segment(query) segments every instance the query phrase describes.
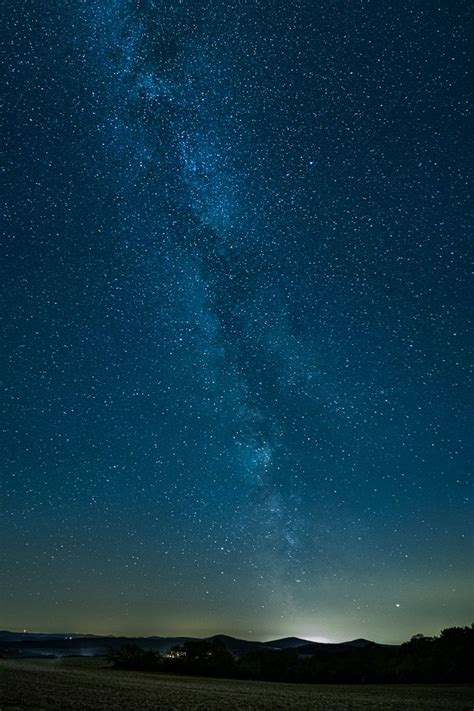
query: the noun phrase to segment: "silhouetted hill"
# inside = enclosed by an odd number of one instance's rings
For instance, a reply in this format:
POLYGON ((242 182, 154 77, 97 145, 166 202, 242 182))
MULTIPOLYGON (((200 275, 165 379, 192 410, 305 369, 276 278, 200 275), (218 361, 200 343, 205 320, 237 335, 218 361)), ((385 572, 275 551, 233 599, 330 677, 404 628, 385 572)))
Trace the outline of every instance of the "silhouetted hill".
POLYGON ((29 641, 49 639, 58 639, 81 638, 94 638, 99 636, 92 634, 64 633, 44 633, 22 632, 13 632, 4 630, 0 630, 0 643, 7 641, 29 641))
POLYGON ((253 651, 260 651, 265 649, 265 644, 258 641, 245 640, 225 635, 219 634, 205 639, 209 641, 218 640, 232 653, 240 656, 240 655, 249 653, 253 651))
POLYGON ((313 644, 308 640, 306 640, 294 637, 289 637, 280 639, 268 641, 263 643, 266 647, 274 649, 294 649, 300 647, 304 645, 313 644))
MULTIPOLYGON (((197 639, 193 637, 163 637, 159 636, 139 637, 84 635, 73 633, 69 634, 23 633, 0 631, 0 654, 4 656, 102 656, 127 644, 135 644, 143 649, 166 654, 172 648, 197 639)), ((364 648, 376 644, 362 638, 339 644, 319 643, 293 637, 272 640, 265 642, 241 639, 219 634, 205 639, 210 641, 219 640, 233 655, 240 656, 254 652, 294 650, 303 655, 332 654, 352 648, 364 648)))

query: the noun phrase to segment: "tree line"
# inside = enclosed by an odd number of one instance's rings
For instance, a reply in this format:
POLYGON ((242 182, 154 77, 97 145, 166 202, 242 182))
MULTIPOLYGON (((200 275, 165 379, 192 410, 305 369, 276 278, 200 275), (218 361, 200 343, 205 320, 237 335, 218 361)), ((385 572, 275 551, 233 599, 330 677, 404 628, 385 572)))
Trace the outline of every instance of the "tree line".
POLYGON ((474 624, 470 627, 454 627, 443 630, 439 636, 429 637, 420 634, 396 648, 372 643, 363 648, 349 647, 333 652, 319 650, 312 654, 300 654, 297 649, 255 651, 239 656, 233 655, 219 639, 188 641, 183 646, 173 648, 167 656, 129 644, 110 652, 109 658, 115 668, 176 673, 191 675, 289 682, 328 683, 441 683, 474 681, 474 624))

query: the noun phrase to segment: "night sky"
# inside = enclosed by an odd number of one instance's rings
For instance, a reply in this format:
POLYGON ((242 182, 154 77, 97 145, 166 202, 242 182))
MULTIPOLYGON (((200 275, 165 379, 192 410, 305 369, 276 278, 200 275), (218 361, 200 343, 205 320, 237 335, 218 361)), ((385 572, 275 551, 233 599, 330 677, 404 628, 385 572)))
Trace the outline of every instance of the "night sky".
POLYGON ((0 626, 9 629, 127 634, 229 634, 257 640, 296 635, 325 642, 364 637, 391 643, 472 621, 471 406, 469 336, 469 192, 472 162, 469 104, 470 3, 460 1, 276 0, 26 0, 5 3, 0 25, 5 78, 2 84, 2 128, 1 379, 4 574, 0 626))

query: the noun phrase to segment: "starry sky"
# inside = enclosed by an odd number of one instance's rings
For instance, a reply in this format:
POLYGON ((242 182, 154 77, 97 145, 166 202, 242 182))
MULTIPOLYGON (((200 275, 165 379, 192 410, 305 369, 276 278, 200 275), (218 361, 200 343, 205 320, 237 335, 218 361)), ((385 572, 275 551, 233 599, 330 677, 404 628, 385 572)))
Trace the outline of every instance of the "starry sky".
POLYGON ((136 634, 230 634, 256 640, 295 635, 326 642, 362 637, 390 643, 472 621, 471 414, 469 319, 472 298, 468 282, 471 172, 469 35, 473 32, 470 3, 461 1, 263 0, 22 0, 2 8, 2 123, 1 366, 4 574, 0 626, 11 629, 136 634))

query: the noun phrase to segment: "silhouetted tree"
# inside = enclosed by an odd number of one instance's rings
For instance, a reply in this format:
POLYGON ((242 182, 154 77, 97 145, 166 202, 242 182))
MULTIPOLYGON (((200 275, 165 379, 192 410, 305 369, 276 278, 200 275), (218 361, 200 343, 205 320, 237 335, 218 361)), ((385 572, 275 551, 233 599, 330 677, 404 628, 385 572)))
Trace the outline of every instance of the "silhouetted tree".
POLYGON ((211 640, 197 640, 189 641, 184 644, 184 650, 185 654, 184 665, 185 669, 190 673, 195 673, 204 675, 227 676, 232 676, 235 671, 235 666, 234 657, 220 639, 213 639, 211 640))
POLYGON ((160 654, 153 651, 145 650, 134 644, 127 644, 116 650, 111 650, 108 655, 108 659, 112 662, 115 668, 135 670, 154 671, 160 668, 162 661, 160 654))
POLYGON ((272 650, 254 651, 235 659, 221 639, 187 641, 183 647, 176 647, 164 661, 157 653, 141 649, 134 645, 127 645, 116 651, 112 651, 109 656, 115 667, 124 669, 163 670, 196 675, 249 678, 259 680, 320 683, 355 683, 466 682, 473 681, 474 661, 474 626, 444 629, 438 637, 426 637, 421 634, 415 635, 409 642, 394 647, 372 644, 362 647, 318 647, 313 654, 299 654, 297 649, 280 651, 272 650))

